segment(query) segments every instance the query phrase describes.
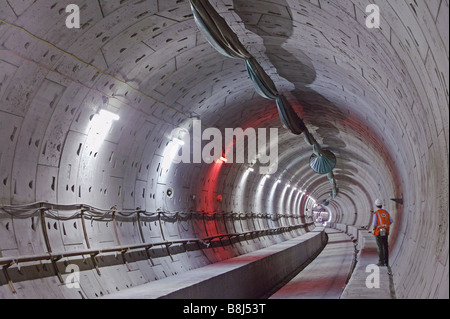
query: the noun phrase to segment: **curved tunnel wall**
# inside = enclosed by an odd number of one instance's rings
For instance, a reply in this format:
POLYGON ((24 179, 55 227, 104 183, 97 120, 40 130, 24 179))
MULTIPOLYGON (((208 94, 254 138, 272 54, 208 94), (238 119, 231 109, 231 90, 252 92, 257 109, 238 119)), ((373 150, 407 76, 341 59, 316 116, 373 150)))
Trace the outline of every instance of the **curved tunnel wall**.
MULTIPOLYGON (((327 179, 310 171, 307 166, 311 149, 302 139, 291 135, 281 127, 275 105, 257 96, 242 63, 219 56, 199 34, 187 1, 79 1, 83 26, 77 30, 65 28, 67 1, 50 2, 42 0, 0 3, 0 204, 5 205, 22 205, 41 201, 63 205, 84 204, 104 209, 182 212, 198 211, 243 214, 276 214, 298 216, 303 224, 307 224, 314 202, 286 188, 286 184, 296 185, 319 202, 327 197, 331 188, 327 179), (261 175, 246 174, 247 165, 223 165, 219 168, 202 164, 173 164, 166 173, 160 167, 174 127, 190 127, 192 117, 199 117, 205 127, 280 127, 280 163, 278 171, 260 189, 261 175), (93 138, 93 116, 102 107, 121 115, 100 145, 93 138), (173 199, 166 195, 168 188, 174 188, 173 199), (283 183, 272 186, 280 176, 283 183)), ((338 158, 336 173, 341 195, 329 204, 336 222, 357 226, 368 224, 374 198, 381 197, 396 220, 392 239, 392 264, 398 297, 430 298, 448 296, 448 1, 379 1, 382 29, 370 30, 365 27, 365 1, 226 1, 212 3, 293 104, 307 125, 338 158), (403 198, 404 205, 395 204, 389 198, 403 198)), ((41 253, 48 249, 41 235, 35 232, 41 219, 14 219, 2 212, 0 223, 0 258, 41 253)), ((118 257, 101 262, 109 277, 120 278, 120 273, 134 267, 133 278, 123 286, 165 276, 210 262, 199 249, 180 267, 161 250, 161 262, 154 267, 147 259, 143 265, 114 266, 118 257)), ((48 233, 53 251, 87 249, 78 219, 76 226, 50 225, 48 233)), ((54 276, 41 275, 49 281, 39 281, 39 265, 27 281, 14 265, 15 276, 25 296, 43 289, 50 291, 57 282, 54 276)), ((95 247, 117 242, 117 238, 104 222, 87 236, 95 247)), ((284 217, 274 221, 260 215, 258 229, 281 227, 299 221, 284 217)), ((135 225, 126 231, 119 230, 121 244, 140 243, 139 234, 135 225)), ((83 273, 93 285, 91 297, 100 294, 94 268, 83 273)), ((202 238, 205 223, 201 220, 184 235, 202 238)), ((147 237, 157 241, 162 239, 156 221, 147 237)), ((169 224, 162 223, 163 232, 181 236, 169 224)), ((240 220, 234 220, 226 227, 244 230, 240 220)), ((1 277, 3 296, 10 294, 5 278, 1 277)), ((241 253, 228 247, 224 256, 241 253)), ((75 212, 55 210, 62 217, 75 212)), ((212 228, 223 230, 225 226, 217 222, 212 228)), ((259 248, 254 238, 248 249, 259 248)))

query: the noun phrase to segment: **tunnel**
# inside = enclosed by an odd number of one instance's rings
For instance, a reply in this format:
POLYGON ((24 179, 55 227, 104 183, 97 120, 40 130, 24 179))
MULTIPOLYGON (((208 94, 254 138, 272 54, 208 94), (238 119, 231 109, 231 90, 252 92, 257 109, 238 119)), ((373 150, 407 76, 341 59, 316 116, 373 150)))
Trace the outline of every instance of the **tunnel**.
POLYGON ((232 289, 232 297, 250 298, 262 298, 301 271, 331 245, 342 244, 340 240, 330 243, 333 236, 344 234, 351 254, 349 278, 359 273, 356 265, 364 259, 359 241, 375 241, 371 229, 375 200, 379 198, 394 220, 390 230, 390 285, 397 299, 445 299, 449 297, 449 88, 449 3, 445 0, 101 0, 0 0, 0 269, 0 299, 100 299, 140 291, 136 298, 155 295, 199 272, 215 285, 173 296, 190 299, 204 291, 213 299, 232 289), (316 209, 326 212, 327 226, 314 219, 316 209), (313 165, 322 159, 329 167, 313 165), (220 274, 224 266, 234 269, 220 274))

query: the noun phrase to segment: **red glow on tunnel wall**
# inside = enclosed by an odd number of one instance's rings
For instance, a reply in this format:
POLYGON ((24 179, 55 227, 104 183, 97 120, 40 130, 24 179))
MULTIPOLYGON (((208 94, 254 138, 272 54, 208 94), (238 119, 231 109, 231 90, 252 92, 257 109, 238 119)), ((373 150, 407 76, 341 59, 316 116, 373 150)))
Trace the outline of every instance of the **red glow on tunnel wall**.
POLYGON ((204 183, 201 190, 201 198, 197 201, 196 208, 197 211, 210 212, 216 212, 220 209, 221 199, 220 201, 221 194, 218 193, 218 183, 221 169, 225 163, 222 159, 210 164, 205 175, 204 179, 204 183))
MULTIPOLYGON (((222 215, 216 213, 220 211, 223 198, 218 189, 218 185, 221 171, 226 162, 220 159, 209 165, 205 174, 204 183, 201 189, 201 197, 197 202, 196 209, 200 212, 204 212, 201 217, 197 218, 195 222, 195 228, 197 232, 197 236, 204 238, 220 235, 226 233, 226 230, 224 225, 225 221, 222 215)), ((209 259, 218 261, 227 259, 234 257, 231 252, 221 245, 213 245, 211 249, 206 251, 209 259)), ((219 241, 226 240, 224 239, 220 239, 219 241)))

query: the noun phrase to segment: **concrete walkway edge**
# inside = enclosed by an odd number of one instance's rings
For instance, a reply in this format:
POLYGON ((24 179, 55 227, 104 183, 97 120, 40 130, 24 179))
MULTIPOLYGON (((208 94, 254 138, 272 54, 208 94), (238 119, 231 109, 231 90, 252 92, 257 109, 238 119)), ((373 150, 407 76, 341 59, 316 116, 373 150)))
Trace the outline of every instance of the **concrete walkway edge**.
POLYGON ((392 276, 392 270, 387 267, 379 267, 375 265, 378 263, 378 254, 376 242, 373 234, 366 230, 352 226, 337 224, 332 224, 331 227, 343 231, 350 235, 357 244, 358 251, 356 264, 350 279, 340 299, 396 299, 395 289, 392 276))
POLYGON ((327 237, 323 227, 318 227, 313 231, 303 235, 269 247, 221 262, 213 264, 181 274, 115 293, 104 297, 106 299, 258 299, 264 297, 268 291, 271 291, 319 251, 324 247, 327 237))

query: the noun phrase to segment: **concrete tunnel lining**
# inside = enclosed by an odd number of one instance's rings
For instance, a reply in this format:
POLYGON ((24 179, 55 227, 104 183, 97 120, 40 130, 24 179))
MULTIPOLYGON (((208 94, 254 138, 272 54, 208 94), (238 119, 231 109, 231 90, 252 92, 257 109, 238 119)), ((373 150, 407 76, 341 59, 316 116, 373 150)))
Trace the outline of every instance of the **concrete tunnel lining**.
MULTIPOLYGON (((38 231, 44 218, 18 218, 28 210, 6 214, 7 207, 42 202, 64 205, 88 205, 105 210, 186 212, 231 213, 219 221, 218 217, 175 222, 154 220, 143 226, 143 237, 157 243, 164 235, 171 238, 200 238, 221 232, 243 232, 310 222, 306 209, 311 211, 313 203, 292 190, 286 191, 285 184, 297 185, 320 203, 331 189, 327 180, 309 170, 307 161, 311 150, 301 137, 294 136, 282 127, 274 104, 256 95, 243 63, 219 55, 199 33, 187 1, 73 1, 81 7, 82 29, 67 29, 65 25, 67 2, 38 1, 2 1, 0 7, 0 208, 0 258, 44 254, 50 248, 38 231), (201 164, 173 164, 167 173, 159 170, 170 133, 175 127, 192 125, 188 119, 197 115, 205 126, 223 130, 228 127, 277 127, 280 133, 280 166, 276 174, 262 187, 271 197, 257 194, 260 176, 248 174, 242 187, 247 166, 234 164, 217 167, 201 164), (89 140, 93 116, 102 107, 120 114, 120 120, 113 124, 103 144, 95 150, 89 140), (175 190, 172 199, 166 196, 167 188, 175 190), (266 218, 266 214, 296 217, 266 218), (276 176, 282 179, 280 186, 274 186, 276 176)), ((381 29, 367 29, 364 1, 219 0, 213 3, 246 47, 259 61, 323 145, 337 155, 336 179, 342 194, 329 204, 337 223, 355 226, 367 225, 375 198, 381 198, 396 220, 392 243, 392 265, 398 298, 448 298, 448 1, 377 1, 381 11, 381 29), (403 198, 404 205, 393 203, 390 198, 403 198)), ((100 261, 103 275, 119 282, 116 288, 97 278, 93 268, 83 272, 87 285, 82 292, 91 298, 114 291, 183 272, 276 243, 290 237, 290 233, 256 242, 249 241, 238 248, 226 247, 204 254, 199 250, 182 257, 164 256, 163 249, 154 252, 155 264, 138 259, 125 265, 100 261)), ((52 251, 71 251, 87 248, 86 237, 93 248, 142 243, 136 218, 121 224, 92 221, 83 235, 81 218, 70 222, 46 217, 48 238, 52 251)), ((43 290, 53 297, 71 298, 80 296, 57 288, 51 269, 39 282, 37 271, 28 265, 22 269, 32 280, 23 279, 16 266, 10 266, 20 288, 13 296, 5 278, 0 274, 0 298, 38 298, 43 290)), ((73 215, 78 209, 53 210, 56 215, 66 217, 73 215)))

